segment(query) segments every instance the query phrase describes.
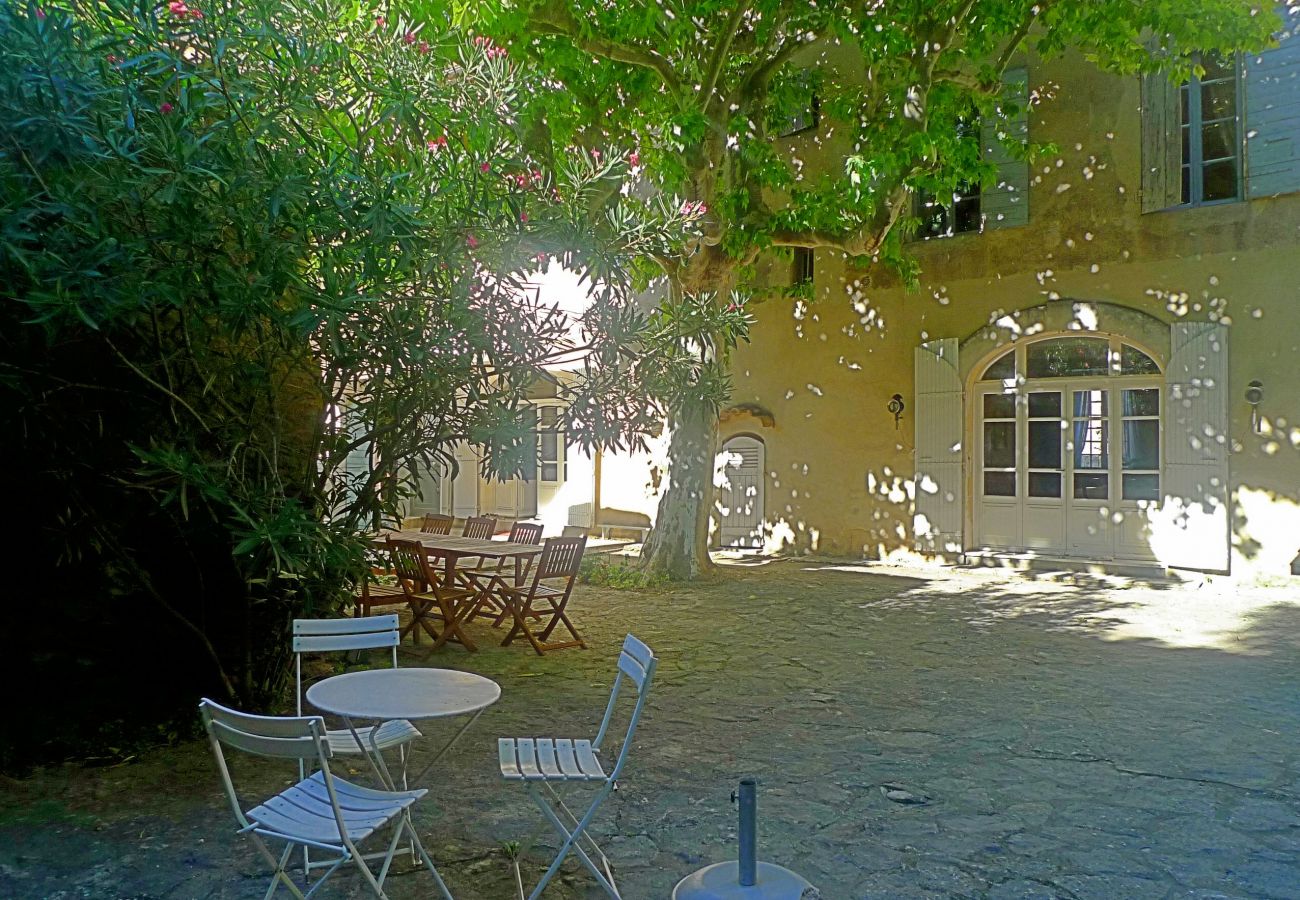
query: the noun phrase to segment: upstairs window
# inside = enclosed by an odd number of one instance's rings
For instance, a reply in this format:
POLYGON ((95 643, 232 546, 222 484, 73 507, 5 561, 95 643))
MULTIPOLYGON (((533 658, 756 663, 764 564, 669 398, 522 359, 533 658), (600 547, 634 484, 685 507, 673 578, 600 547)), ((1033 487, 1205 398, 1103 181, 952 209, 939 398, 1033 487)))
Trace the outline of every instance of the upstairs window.
POLYGON ((796 286, 812 285, 814 278, 814 251, 809 248, 796 247, 793 251, 792 284, 796 286))
POLYGON ((1193 77, 1179 87, 1181 163, 1180 203, 1195 206, 1236 200, 1241 198, 1242 145, 1240 107, 1240 64, 1235 57, 1224 58, 1214 54, 1202 58, 1203 76, 1193 77))
POLYGON ((979 232, 982 227, 981 202, 980 188, 978 184, 964 185, 947 197, 941 197, 926 191, 917 191, 916 213, 920 221, 919 236, 923 238, 941 237, 970 232, 979 232))

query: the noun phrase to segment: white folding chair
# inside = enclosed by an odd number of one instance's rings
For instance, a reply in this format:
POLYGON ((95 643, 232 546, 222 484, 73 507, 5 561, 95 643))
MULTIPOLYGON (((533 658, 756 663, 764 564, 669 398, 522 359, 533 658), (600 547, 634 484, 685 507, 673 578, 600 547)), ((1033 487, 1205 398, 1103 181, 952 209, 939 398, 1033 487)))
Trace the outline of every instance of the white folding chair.
MULTIPOLYGON (((395 614, 356 618, 322 619, 296 619, 293 623, 292 649, 295 655, 297 714, 303 716, 304 688, 302 674, 302 657, 304 653, 311 653, 391 648, 392 668, 398 668, 396 647, 400 642, 399 617, 395 614)), ((347 728, 327 730, 325 737, 334 755, 382 754, 386 750, 398 748, 404 761, 406 745, 422 734, 410 721, 399 719, 384 722, 359 734, 347 728), (364 740, 366 746, 359 746, 358 739, 364 740)))
POLYGON ((607 858, 587 832, 587 827, 609 793, 615 789, 646 701, 658 660, 647 645, 629 634, 625 639, 618 663, 618 670, 604 716, 594 741, 547 738, 500 738, 498 744, 500 769, 505 780, 524 784, 527 792, 562 837, 563 842, 553 862, 529 896, 529 900, 536 900, 559 869, 570 850, 576 853, 611 898, 620 898, 607 858), (607 772, 601 761, 601 749, 612 719, 622 683, 625 678, 635 687, 637 697, 620 750, 612 768, 607 772), (551 785, 564 782, 598 784, 600 788, 581 818, 572 812, 551 785), (600 870, 581 844, 583 840, 602 861, 600 870), (568 818, 561 819, 556 807, 568 818))
MULTIPOLYGON (((391 648, 392 667, 397 668, 396 648, 400 640, 398 615, 391 614, 356 618, 324 619, 296 619, 293 623, 292 649, 295 655, 296 713, 302 717, 304 692, 302 672, 302 658, 304 653, 351 651, 367 649, 391 648)), ((367 754, 383 773, 381 780, 393 783, 383 759, 384 751, 397 748, 400 755, 402 787, 406 787, 407 751, 409 743, 422 735, 411 722, 403 719, 385 721, 374 727, 355 732, 347 728, 326 730, 325 739, 333 755, 354 755, 367 754)), ((304 847, 304 866, 306 871, 328 864, 311 860, 309 850, 304 847)), ((299 778, 307 776, 305 766, 300 763, 299 778)))
POLYGON ((287 718, 259 716, 235 711, 204 698, 200 704, 201 715, 240 834, 247 835, 261 856, 275 868, 265 897, 269 900, 282 883, 299 900, 312 896, 339 867, 352 861, 375 896, 385 898, 383 886, 401 837, 406 834, 446 900, 453 898, 413 828, 408 811, 426 790, 380 791, 355 785, 332 775, 329 764, 332 755, 323 719, 318 716, 287 718), (223 751, 226 746, 261 756, 316 763, 318 771, 249 810, 242 809, 223 751), (289 876, 285 868, 295 846, 316 848, 336 857, 319 881, 304 893, 289 876), (356 845, 390 824, 395 826, 378 875, 371 871, 356 845), (283 841, 286 845, 277 860, 267 841, 283 841))

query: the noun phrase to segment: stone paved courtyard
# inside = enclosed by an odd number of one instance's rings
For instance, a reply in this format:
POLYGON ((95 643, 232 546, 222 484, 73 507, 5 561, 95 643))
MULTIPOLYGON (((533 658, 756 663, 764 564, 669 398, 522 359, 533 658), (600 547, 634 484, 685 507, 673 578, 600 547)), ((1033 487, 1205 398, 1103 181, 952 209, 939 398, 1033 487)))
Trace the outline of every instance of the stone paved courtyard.
MULTIPOLYGON (((754 559, 692 586, 641 592, 582 587, 572 607, 593 648, 536 657, 519 646, 478 652, 403 650, 403 665, 453 665, 499 680, 504 698, 481 719, 447 767, 455 781, 420 807, 416 820, 458 899, 504 900, 513 894, 513 875, 500 846, 540 822, 538 811, 494 777, 497 734, 588 734, 598 722, 620 639, 630 629, 651 644, 661 657, 660 675, 622 787, 597 820, 627 898, 665 898, 685 873, 736 854, 731 788, 742 773, 760 776, 761 855, 802 872, 829 898, 1296 898, 1300 890, 1300 587, 1237 589, 1135 583, 1089 576, 1018 576, 978 570, 911 570, 799 560, 766 564, 754 559)), ((205 744, 154 751, 115 768, 50 768, 0 790, 0 896, 19 898, 254 898, 266 888, 263 866, 235 839, 205 744)), ((602 897, 575 863, 547 898, 602 897)), ((292 774, 260 761, 240 768, 255 790, 271 791, 292 774)), ((428 876, 409 873, 389 882, 393 898, 432 897, 428 876)), ((322 891, 322 897, 363 896, 350 873, 322 891)), ((524 876, 530 885, 546 859, 541 849, 528 858, 524 876)))

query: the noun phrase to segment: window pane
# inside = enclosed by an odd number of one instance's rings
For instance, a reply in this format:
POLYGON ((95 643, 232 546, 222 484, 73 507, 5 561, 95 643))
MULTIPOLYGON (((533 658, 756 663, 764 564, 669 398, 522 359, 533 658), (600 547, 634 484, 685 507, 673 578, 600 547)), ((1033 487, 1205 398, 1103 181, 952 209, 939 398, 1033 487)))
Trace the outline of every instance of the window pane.
POLYGON ((1236 156, 1236 121, 1229 121, 1204 126, 1202 130, 1202 159, 1206 161, 1225 158, 1230 158, 1236 156))
POLYGON ((983 375, 983 380, 1007 380, 1015 377, 1015 350, 1006 353, 988 366, 983 375))
POLYGON ((956 202, 956 206, 953 216, 953 230, 958 233, 965 232, 976 232, 980 230, 981 222, 981 205, 977 188, 973 194, 969 194, 956 202))
POLYGON ((540 455, 544 461, 549 460, 553 461, 558 459, 558 437, 556 433, 552 432, 548 433, 542 433, 539 437, 540 455))
POLYGON ((1015 422, 986 422, 984 426, 984 467, 1012 467, 1016 466, 1015 455, 1015 422))
POLYGON ((1061 468, 1061 422, 1053 420, 1046 421, 1030 421, 1029 426, 1029 436, 1028 463, 1031 468, 1061 468))
MULTIPOLYGON (((1183 126, 1190 125, 1189 85, 1185 82, 1180 88, 1179 92, 1180 102, 1180 121, 1183 126)), ((1188 158, 1184 155, 1184 159, 1188 158)))
POLYGON ((1124 416, 1159 416, 1159 406, 1160 390, 1155 388, 1148 389, 1126 390, 1123 393, 1122 411, 1124 416))
POLYGON ((1190 166, 1184 165, 1181 172, 1181 202, 1186 204, 1191 202, 1191 181, 1190 166))
POLYGON ((1159 474, 1124 474, 1122 478, 1122 487, 1123 499, 1130 500, 1160 500, 1159 481, 1159 474))
POLYGON ((1086 391, 1074 391, 1074 398, 1073 414, 1075 418, 1092 417, 1105 417, 1108 412, 1108 392, 1101 390, 1090 390, 1086 391))
POLYGON ((1203 183, 1203 200, 1208 201, 1232 199, 1237 196, 1237 160, 1231 159, 1205 165, 1202 171, 1203 183))
POLYGON ((1159 368, 1155 361, 1141 350, 1129 345, 1123 345, 1121 349, 1121 372, 1125 374, 1159 374, 1159 368))
POLYGON ((540 408, 540 425, 544 428, 554 428, 557 423, 557 408, 553 406, 545 406, 540 408))
POLYGON ((993 394, 984 394, 983 406, 985 418, 1015 418, 1015 395, 1006 393, 993 394))
POLYGON ((1092 419, 1074 422, 1074 442, 1073 463, 1075 469, 1086 469, 1103 470, 1109 467, 1108 450, 1108 424, 1105 420, 1092 419))
POLYGON ((1105 339, 1091 338, 1063 338, 1030 344, 1027 349, 1027 373, 1030 378, 1100 375, 1107 374, 1108 343, 1105 339))
POLYGON ((1028 413, 1031 418, 1060 417, 1061 413, 1061 392, 1034 392, 1029 394, 1028 401, 1028 413))
POLYGON ((1224 57, 1217 53, 1211 52, 1203 55, 1200 60, 1204 73, 1203 80, 1209 80, 1227 77, 1235 77, 1235 56, 1224 57))
POLYGON ((984 472, 984 495, 989 496, 1007 496, 1012 497, 1016 496, 1016 476, 1014 472, 984 472))
POLYGON ((1104 474, 1086 473, 1088 474, 1075 474, 1074 479, 1074 498, 1082 499, 1106 500, 1108 496, 1108 476, 1104 474))
POLYGON ((558 481, 558 465, 555 463, 543 463, 541 467, 541 480, 551 482, 558 481))
POLYGON ((1201 101, 1202 121, 1208 121, 1227 118, 1235 116, 1237 87, 1234 79, 1201 84, 1201 101))
POLYGON ((1122 464, 1124 469, 1159 469, 1159 421, 1152 419, 1128 421, 1123 422, 1123 441, 1122 464))
POLYGON ((1061 498, 1061 475, 1057 473, 1035 472, 1030 471, 1028 475, 1028 495, 1032 497, 1053 498, 1061 498))

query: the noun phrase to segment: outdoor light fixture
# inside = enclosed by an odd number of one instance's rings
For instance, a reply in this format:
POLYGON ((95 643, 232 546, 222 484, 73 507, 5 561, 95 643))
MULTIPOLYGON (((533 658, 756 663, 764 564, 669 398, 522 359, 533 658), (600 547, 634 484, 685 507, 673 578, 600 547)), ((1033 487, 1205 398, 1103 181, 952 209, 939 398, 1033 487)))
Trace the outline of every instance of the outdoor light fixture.
POLYGON ((1251 419, 1252 431, 1256 434, 1261 433, 1261 419, 1259 411, 1259 405, 1263 398, 1263 386, 1261 381, 1253 380, 1248 384, 1245 396, 1246 402, 1251 406, 1251 419))
POLYGON ((887 405, 887 410, 894 415, 896 431, 899 427, 899 423, 903 412, 905 408, 905 404, 901 394, 895 393, 891 398, 887 405))

